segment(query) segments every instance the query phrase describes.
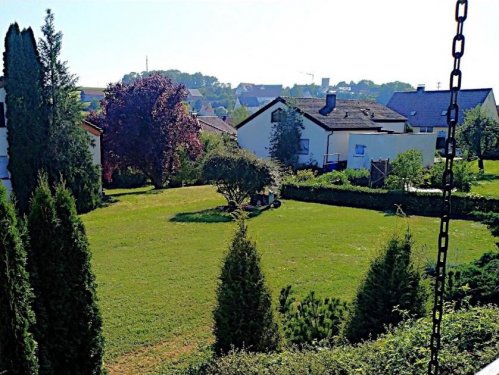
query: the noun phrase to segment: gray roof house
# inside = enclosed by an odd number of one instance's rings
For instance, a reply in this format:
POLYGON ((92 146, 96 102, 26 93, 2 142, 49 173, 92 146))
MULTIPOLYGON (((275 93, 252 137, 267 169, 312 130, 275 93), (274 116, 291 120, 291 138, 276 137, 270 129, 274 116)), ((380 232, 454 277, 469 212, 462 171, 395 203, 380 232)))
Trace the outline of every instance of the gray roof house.
MULTIPOLYGON (((419 86, 416 91, 404 92, 395 92, 389 101, 387 107, 406 117, 409 124, 414 128, 415 132, 430 133, 437 132, 437 148, 442 148, 447 135, 447 111, 450 101, 450 90, 429 91, 425 91, 424 86, 419 86)), ((458 95, 459 115, 459 124, 462 124, 465 116, 465 112, 480 105, 490 116, 494 120, 499 121, 496 104, 492 88, 483 88, 481 89, 465 89, 460 91, 458 95)))

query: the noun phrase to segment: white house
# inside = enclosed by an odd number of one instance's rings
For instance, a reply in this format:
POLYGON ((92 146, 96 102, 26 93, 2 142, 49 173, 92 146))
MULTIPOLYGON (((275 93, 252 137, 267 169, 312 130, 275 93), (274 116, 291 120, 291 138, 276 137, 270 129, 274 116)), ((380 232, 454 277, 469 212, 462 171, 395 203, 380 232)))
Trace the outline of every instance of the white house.
MULTIPOLYGON (((5 103, 6 94, 3 83, 2 77, 0 77, 0 179, 3 185, 10 191, 12 190, 10 175, 8 171, 8 151, 7 128, 6 112, 7 110, 5 103)), ((81 127, 86 130, 90 137, 91 142, 90 142, 89 146, 92 156, 94 164, 101 166, 101 140, 102 130, 96 126, 84 120, 81 127)))
MULTIPOLYGON (((395 92, 389 101, 387 107, 406 117, 416 133, 434 133, 437 135, 436 144, 436 148, 440 149, 445 147, 445 141, 447 137, 447 112, 450 102, 450 90, 426 91, 424 85, 420 85, 416 91, 402 92, 395 92)), ((463 89, 458 93, 459 119, 458 126, 463 123, 466 111, 472 109, 477 106, 481 106, 492 120, 499 122, 499 118, 493 91, 490 87, 480 89, 463 89)))
MULTIPOLYGON (((291 106, 301 113, 304 127, 301 134, 299 164, 313 164, 327 169, 346 166, 350 153, 350 138, 356 134, 379 134, 385 143, 396 142, 400 138, 387 136, 391 134, 404 133, 405 129, 406 118, 392 110, 376 102, 361 100, 337 100, 335 93, 328 93, 326 99, 308 98, 293 98, 279 97, 274 100, 249 117, 237 126, 237 138, 240 146, 253 152, 260 157, 269 157, 269 142, 273 125, 279 122, 279 115, 281 111, 291 106)), ((434 154, 433 147, 430 155, 434 154)))

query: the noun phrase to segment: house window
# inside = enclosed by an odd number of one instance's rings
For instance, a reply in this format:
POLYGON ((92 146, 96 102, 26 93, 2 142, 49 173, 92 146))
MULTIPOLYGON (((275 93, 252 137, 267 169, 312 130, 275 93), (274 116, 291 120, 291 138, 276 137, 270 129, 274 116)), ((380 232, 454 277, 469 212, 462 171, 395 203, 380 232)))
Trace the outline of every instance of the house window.
POLYGON ((443 110, 441 113, 441 116, 446 116, 447 114, 447 110, 443 110))
POLYGON ((411 116, 415 116, 417 112, 418 111, 411 111, 410 114, 411 116))
POLYGON ((0 179, 9 179, 9 175, 7 167, 8 165, 8 157, 6 156, 0 156, 0 179))
POLYGON ((0 103, 0 128, 1 128, 6 126, 5 121, 5 112, 4 103, 0 103))
POLYGON ((299 149, 298 154, 301 155, 308 155, 309 153, 309 139, 300 139, 299 142, 299 149))
POLYGON ((277 109, 271 113, 271 121, 272 123, 281 122, 283 119, 283 110, 281 109, 277 109))
POLYGON ((355 156, 363 156, 365 155, 365 151, 366 147, 367 146, 363 145, 356 144, 355 147, 355 156))
POLYGON ((433 127, 421 127, 420 129, 420 133, 433 133, 433 127))

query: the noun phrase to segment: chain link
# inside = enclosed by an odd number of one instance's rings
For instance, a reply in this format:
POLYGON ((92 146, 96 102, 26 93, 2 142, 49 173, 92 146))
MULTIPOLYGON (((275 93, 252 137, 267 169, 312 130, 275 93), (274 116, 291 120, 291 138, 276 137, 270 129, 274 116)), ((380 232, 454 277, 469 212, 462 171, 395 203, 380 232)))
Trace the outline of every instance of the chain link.
POLYGON ((468 0, 457 0, 455 12, 455 19, 457 23, 457 31, 452 43, 452 55, 454 59, 453 69, 450 75, 450 103, 448 107, 447 114, 448 135, 445 145, 445 170, 442 177, 443 185, 442 206, 440 226, 440 231, 438 241, 438 253, 436 266, 435 289, 432 323, 433 324, 430 344, 431 356, 428 368, 428 375, 439 375, 439 365, 438 356, 441 344, 441 323, 443 315, 444 294, 446 270, 446 264, 449 240, 449 225, 451 213, 451 195, 453 187, 454 176, 452 167, 456 151, 456 146, 455 133, 459 118, 459 106, 457 100, 459 92, 461 88, 462 74, 460 67, 460 60, 464 53, 465 42, 465 38, 463 34, 463 24, 467 17, 468 9, 468 0))

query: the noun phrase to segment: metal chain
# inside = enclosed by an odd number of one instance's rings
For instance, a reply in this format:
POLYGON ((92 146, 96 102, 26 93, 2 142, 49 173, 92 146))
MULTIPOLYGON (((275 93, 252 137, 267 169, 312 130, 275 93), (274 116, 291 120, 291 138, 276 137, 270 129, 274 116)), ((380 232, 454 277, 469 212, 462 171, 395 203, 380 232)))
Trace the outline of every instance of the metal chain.
POLYGON ((457 98, 461 87, 462 73, 460 69, 461 58, 464 53, 465 38, 463 34, 463 24, 467 17, 468 7, 468 0, 457 0, 455 11, 455 19, 457 23, 457 32, 453 39, 452 50, 452 55, 454 59, 453 69, 450 75, 450 104, 447 111, 447 115, 448 135, 445 146, 445 170, 442 177, 443 187, 443 194, 440 229, 438 240, 438 254, 436 266, 435 291, 433 311, 433 324, 430 347, 431 353, 428 369, 428 375, 439 375, 439 365, 438 356, 441 344, 441 324, 443 313, 444 293, 446 269, 446 261, 448 249, 449 237, 449 226, 451 211, 451 195, 453 187, 453 163, 456 152, 455 130, 458 123, 459 111, 459 106, 457 102, 457 98))

